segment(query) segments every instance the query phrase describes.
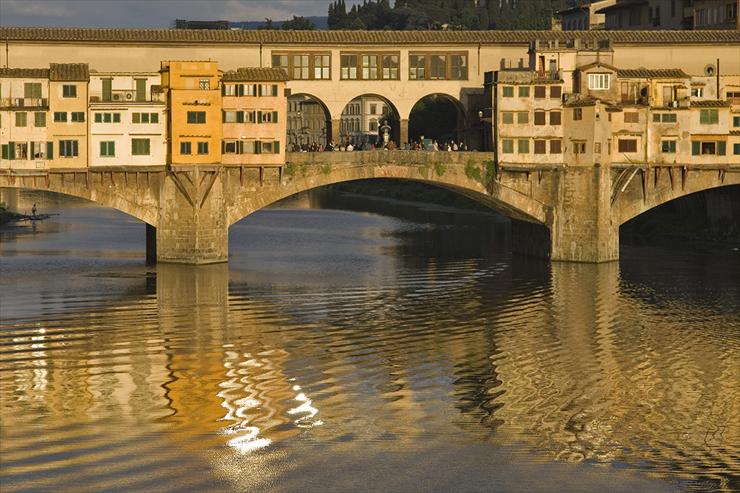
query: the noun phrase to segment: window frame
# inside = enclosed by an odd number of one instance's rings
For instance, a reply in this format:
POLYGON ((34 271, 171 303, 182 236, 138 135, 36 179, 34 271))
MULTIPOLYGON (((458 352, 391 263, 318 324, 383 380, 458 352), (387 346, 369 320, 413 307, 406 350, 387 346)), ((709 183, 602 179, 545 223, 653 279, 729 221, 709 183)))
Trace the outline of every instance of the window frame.
POLYGON ((289 80, 332 80, 332 52, 319 50, 317 51, 295 51, 271 51, 271 66, 274 68, 280 68, 286 70, 287 74, 289 80), (317 67, 316 64, 316 57, 323 57, 328 56, 328 63, 325 67, 323 63, 317 67), (287 57, 287 65, 283 65, 281 60, 280 65, 275 65, 276 58, 282 57, 287 57), (307 57, 305 66, 302 62, 298 66, 295 62, 295 57, 307 57), (316 78, 316 68, 321 69, 322 77, 316 78), (295 77, 296 69, 300 70, 301 77, 295 77), (323 70, 326 69, 327 77, 323 77, 323 70), (306 76, 303 78, 304 69, 306 76))
POLYGON ((62 84, 62 97, 65 98, 77 98, 77 85, 75 84, 62 84))
POLYGON ((187 111, 186 120, 186 124, 198 124, 196 125, 206 124, 206 111, 187 111), (202 121, 200 121, 202 115, 202 121), (192 116, 192 122, 191 119, 191 114, 192 116))
POLYGON ((408 80, 469 80, 469 63, 470 57, 468 51, 438 51, 410 51, 407 58, 409 67, 408 80), (454 56, 463 57, 465 62, 458 65, 465 68, 465 72, 464 77, 453 77, 452 61, 454 56), (442 57, 444 65, 443 68, 443 75, 440 76, 440 68, 438 65, 433 73, 435 57, 442 57), (412 57, 417 57, 417 63, 412 65, 412 57), (418 56, 424 61, 423 65, 418 63, 418 56), (419 78, 419 71, 422 71, 423 76, 419 78))
POLYGON ((151 139, 147 138, 131 138, 131 156, 151 156, 151 139), (145 153, 141 149, 137 149, 137 144, 144 146, 145 153))
POLYGON ((589 90, 610 90, 611 86, 611 78, 612 74, 608 72, 596 72, 594 73, 588 73, 587 86, 589 90), (598 84, 594 83, 598 81, 598 84), (604 84, 603 82, 607 82, 604 84))

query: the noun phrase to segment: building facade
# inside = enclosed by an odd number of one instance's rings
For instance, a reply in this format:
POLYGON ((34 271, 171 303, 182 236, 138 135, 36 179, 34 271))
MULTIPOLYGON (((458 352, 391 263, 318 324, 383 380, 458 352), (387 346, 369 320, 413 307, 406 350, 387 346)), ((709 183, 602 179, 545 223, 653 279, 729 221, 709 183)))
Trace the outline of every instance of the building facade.
POLYGON ((557 12, 555 16, 555 25, 560 29, 565 31, 584 30, 597 30, 605 28, 605 14, 599 12, 602 8, 609 7, 615 4, 617 0, 579 0, 576 4, 557 12))
POLYGON ((83 63, 65 64, 51 63, 49 70, 49 110, 51 118, 47 123, 49 139, 52 143, 51 151, 47 158, 48 167, 71 168, 85 168, 88 164, 88 124, 87 120, 89 75, 88 65, 83 63))
POLYGON ((161 83, 168 109, 167 128, 169 137, 168 141, 167 164, 215 164, 221 162, 222 116, 220 78, 217 61, 162 61, 161 66, 161 83))
POLYGON ((105 73, 92 71, 90 77, 89 121, 90 125, 90 166, 160 165, 166 161, 166 127, 167 113, 160 81, 160 74, 155 72, 137 73, 125 73, 115 72, 105 73))
POLYGON ((560 47, 533 42, 529 68, 495 71, 490 78, 494 124, 495 162, 502 167, 524 167, 536 164, 573 166, 616 165, 663 165, 687 163, 712 164, 740 163, 740 94, 732 79, 698 77, 696 81, 681 69, 621 69, 613 65, 613 50, 608 43, 587 46, 576 43, 560 47), (541 63, 548 68, 540 71, 541 63))
POLYGON ((672 30, 691 29, 693 25, 691 0, 618 0, 613 5, 607 6, 596 11, 597 14, 605 15, 605 30, 672 30))
POLYGON ((740 8, 740 0, 693 0, 693 29, 736 29, 740 30, 740 19, 737 12, 740 8))
POLYGON ((269 164, 278 165, 285 162, 285 140, 287 125, 287 106, 285 91, 286 74, 283 70, 266 68, 240 68, 240 69, 223 73, 222 91, 223 125, 222 160, 223 164, 269 164))
POLYGON ((49 106, 49 69, 22 69, 2 68, 0 72, 0 144, 2 151, 1 167, 28 168, 46 168, 52 145, 48 138, 47 125, 49 106))

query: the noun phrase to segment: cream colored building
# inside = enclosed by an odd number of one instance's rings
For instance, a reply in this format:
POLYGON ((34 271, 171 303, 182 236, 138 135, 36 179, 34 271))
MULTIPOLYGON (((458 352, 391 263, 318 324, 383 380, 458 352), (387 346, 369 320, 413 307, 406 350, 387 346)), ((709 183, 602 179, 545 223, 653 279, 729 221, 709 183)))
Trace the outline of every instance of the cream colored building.
POLYGON ((93 70, 90 75, 89 113, 90 141, 90 166, 163 165, 166 161, 166 126, 167 116, 159 73, 155 72, 132 73, 110 72, 97 72, 93 70))
POLYGON ((621 69, 613 65, 613 50, 609 44, 585 46, 577 42, 562 47, 533 42, 529 69, 499 70, 492 75, 493 134, 496 145, 495 161, 500 167, 526 167, 535 165, 591 166, 595 164, 643 165, 740 163, 740 105, 734 76, 720 77, 719 88, 704 76, 695 80, 681 69, 621 69), (692 95, 692 90, 703 83, 714 99, 692 95))
POLYGON ((285 148, 287 121, 287 100, 285 94, 286 73, 282 70, 267 68, 241 68, 237 70, 225 72, 222 77, 223 138, 222 147, 222 163, 227 164, 281 164, 285 162, 285 148))
POLYGON ((160 69, 162 85, 168 109, 167 129, 169 137, 167 162, 173 164, 216 164, 221 162, 222 126, 222 116, 220 78, 217 62, 201 60, 189 60, 185 61, 162 61, 160 69))
POLYGON ((379 130, 385 121, 391 125, 391 120, 397 120, 387 102, 383 99, 376 96, 361 96, 349 102, 342 112, 341 121, 340 142, 345 144, 350 142, 355 146, 368 142, 373 144, 380 138, 379 130))
POLYGON ((694 29, 736 29, 740 30, 740 18, 737 11, 740 10, 740 0, 693 0, 693 25, 694 29))
POLYGON ((49 140, 52 142, 52 153, 47 158, 49 167, 72 168, 83 168, 88 166, 88 124, 87 120, 89 69, 87 63, 51 63, 49 71, 49 118, 47 122, 49 140))
POLYGON ((49 106, 49 69, 27 69, 1 68, 0 73, 0 145, 2 150, 0 168, 46 168, 48 155, 51 145, 48 138, 47 125, 49 106))

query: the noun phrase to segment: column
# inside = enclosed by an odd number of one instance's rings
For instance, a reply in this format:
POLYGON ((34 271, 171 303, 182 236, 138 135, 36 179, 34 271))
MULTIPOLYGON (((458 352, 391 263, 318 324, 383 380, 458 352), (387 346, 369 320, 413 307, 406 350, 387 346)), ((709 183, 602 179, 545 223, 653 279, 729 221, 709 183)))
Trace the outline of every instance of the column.
POLYGON ((405 143, 409 142, 409 136, 408 132, 409 126, 409 119, 401 119, 399 123, 400 124, 399 133, 399 140, 398 145, 401 149, 405 143))
POLYGON ((330 136, 330 140, 336 144, 340 142, 341 119, 332 119, 331 122, 330 136))

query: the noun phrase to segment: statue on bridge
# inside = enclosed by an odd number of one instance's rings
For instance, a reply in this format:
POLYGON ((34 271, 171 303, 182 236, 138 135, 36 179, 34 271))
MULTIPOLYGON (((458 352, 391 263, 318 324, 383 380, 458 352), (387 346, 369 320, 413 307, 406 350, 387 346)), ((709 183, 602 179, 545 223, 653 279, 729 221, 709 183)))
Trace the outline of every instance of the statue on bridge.
POLYGON ((387 147, 389 143, 390 137, 391 126, 388 124, 386 120, 385 119, 380 127, 380 129, 384 143, 384 147, 387 147))

